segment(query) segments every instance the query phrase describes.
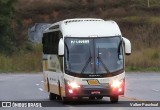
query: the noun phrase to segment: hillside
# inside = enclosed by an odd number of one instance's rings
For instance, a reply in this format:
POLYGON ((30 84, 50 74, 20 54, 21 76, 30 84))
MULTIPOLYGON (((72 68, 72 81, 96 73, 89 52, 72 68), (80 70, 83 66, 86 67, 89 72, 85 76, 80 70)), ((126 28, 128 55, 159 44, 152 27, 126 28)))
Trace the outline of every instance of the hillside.
POLYGON ((143 42, 144 46, 150 47, 155 46, 156 48, 159 43, 158 35, 159 36, 158 28, 160 24, 160 1, 158 0, 150 0, 150 7, 148 7, 147 2, 147 0, 107 0, 109 1, 103 0, 44 0, 46 1, 38 0, 19 0, 16 9, 17 14, 16 18, 20 20, 21 23, 25 33, 28 28, 32 26, 36 23, 53 23, 60 20, 71 18, 82 18, 87 17, 101 18, 106 20, 110 19, 114 20, 119 23, 121 30, 122 28, 123 35, 131 39, 133 47, 137 48, 142 47, 141 43, 139 42, 143 42), (141 46, 137 45, 137 41, 138 41, 141 46), (152 41, 149 40, 152 39, 152 41))
MULTIPOLYGON (((124 36, 131 40, 132 46, 132 55, 126 58, 126 63, 127 69, 132 71, 134 70, 139 71, 143 70, 160 71, 160 30, 159 32, 160 24, 160 0, 149 0, 149 7, 147 0, 18 0, 16 7, 16 14, 13 21, 13 28, 15 32, 16 32, 18 36, 17 41, 17 46, 22 46, 30 50, 30 47, 23 44, 28 44, 28 38, 27 34, 28 28, 32 27, 36 23, 53 23, 60 20, 71 18, 82 18, 86 17, 100 18, 107 20, 111 19, 116 21, 119 25, 123 35, 124 36)), ((39 50, 35 52, 39 52, 37 63, 35 62, 32 64, 37 65, 41 65, 39 61, 41 56, 41 49, 38 48, 39 50)))

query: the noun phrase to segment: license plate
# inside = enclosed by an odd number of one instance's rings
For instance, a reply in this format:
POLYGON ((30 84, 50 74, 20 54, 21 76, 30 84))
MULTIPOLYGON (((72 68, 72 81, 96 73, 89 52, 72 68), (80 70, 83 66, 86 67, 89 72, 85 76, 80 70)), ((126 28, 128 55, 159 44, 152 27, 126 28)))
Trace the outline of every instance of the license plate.
POLYGON ((100 94, 100 91, 92 91, 91 94, 100 94))

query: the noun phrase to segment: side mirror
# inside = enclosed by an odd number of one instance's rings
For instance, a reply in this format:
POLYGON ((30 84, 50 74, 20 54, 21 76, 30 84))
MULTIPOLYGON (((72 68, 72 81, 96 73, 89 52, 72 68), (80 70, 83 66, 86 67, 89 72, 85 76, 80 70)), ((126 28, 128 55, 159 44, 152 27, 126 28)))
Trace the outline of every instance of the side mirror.
POLYGON ((132 54, 131 53, 131 43, 127 38, 123 37, 122 36, 123 40, 123 41, 125 45, 124 46, 125 50, 125 54, 128 55, 132 54))
POLYGON ((63 56, 64 54, 64 42, 62 38, 59 40, 58 50, 58 54, 59 56, 63 56))

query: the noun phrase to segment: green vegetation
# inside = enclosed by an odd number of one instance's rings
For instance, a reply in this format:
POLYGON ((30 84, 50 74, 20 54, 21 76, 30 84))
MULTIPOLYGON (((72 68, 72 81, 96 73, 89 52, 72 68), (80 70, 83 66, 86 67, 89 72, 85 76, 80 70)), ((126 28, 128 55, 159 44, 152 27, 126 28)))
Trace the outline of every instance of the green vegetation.
POLYGON ((13 32, 11 26, 12 19, 14 15, 14 6, 13 6, 16 0, 0 0, 0 8, 1 6, 0 13, 0 53, 9 53, 14 51, 15 47, 15 37, 13 32))
POLYGON ((127 72, 138 72, 136 71, 145 72, 159 72, 160 70, 160 68, 158 67, 137 67, 131 66, 127 66, 126 69, 127 72))
POLYGON ((41 57, 42 59, 41 49, 41 45, 34 45, 33 48, 33 50, 29 52, 28 50, 27 52, 23 51, 22 50, 17 53, 13 53, 11 56, 3 55, 5 54, 0 54, 0 73, 6 73, 23 72, 37 72, 42 71, 42 64, 41 57))
POLYGON ((0 8, 1 6, 0 15, 0 49, 0 72, 20 72, 41 71, 41 56, 42 52, 41 50, 41 46, 36 46, 28 41, 27 36, 28 28, 32 26, 36 23, 41 22, 51 23, 65 19, 74 18, 82 18, 84 17, 89 18, 89 17, 115 20, 119 25, 123 35, 124 36, 131 40, 132 46, 132 52, 131 56, 126 56, 126 67, 127 71, 160 71, 160 30, 160 0, 149 0, 149 8, 147 0, 0 0, 0 8))
POLYGON ((157 72, 160 71, 160 48, 149 48, 147 49, 146 49, 142 50, 144 49, 136 50, 134 51, 131 56, 128 57, 127 55, 126 59, 126 63, 127 71, 153 71, 157 72))

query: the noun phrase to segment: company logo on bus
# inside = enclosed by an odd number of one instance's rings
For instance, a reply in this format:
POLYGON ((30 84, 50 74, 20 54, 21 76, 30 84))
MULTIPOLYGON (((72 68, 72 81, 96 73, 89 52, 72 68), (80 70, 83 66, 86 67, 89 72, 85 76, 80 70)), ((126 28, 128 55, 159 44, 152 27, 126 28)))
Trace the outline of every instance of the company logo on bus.
POLYGON ((71 44, 89 44, 89 40, 71 40, 71 44))

